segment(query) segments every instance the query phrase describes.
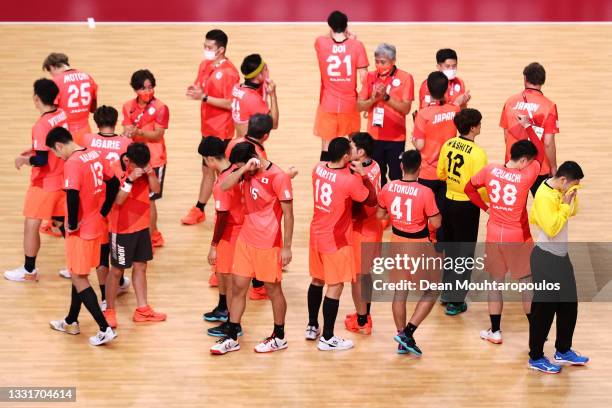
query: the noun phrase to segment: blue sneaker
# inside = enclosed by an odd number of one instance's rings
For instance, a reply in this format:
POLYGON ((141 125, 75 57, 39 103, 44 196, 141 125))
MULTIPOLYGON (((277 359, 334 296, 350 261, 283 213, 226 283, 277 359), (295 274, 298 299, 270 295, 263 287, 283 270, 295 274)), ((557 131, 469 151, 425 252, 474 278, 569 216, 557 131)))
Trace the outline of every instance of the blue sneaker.
POLYGON ((226 310, 223 311, 216 307, 210 312, 204 313, 203 316, 203 320, 210 322, 214 322, 218 321, 223 322, 227 322, 229 314, 230 313, 226 310))
MULTIPOLYGON (((208 329, 207 332, 208 335, 214 337, 225 337, 227 333, 227 323, 225 322, 219 325, 208 329)), ((243 336, 243 332, 241 328, 240 329, 238 333, 238 337, 243 336)))
POLYGON ((535 360, 529 359, 529 367, 534 370, 540 371, 545 373, 556 374, 561 371, 561 366, 553 364, 545 357, 535 360))
POLYGON ((446 306, 445 315, 454 316, 464 312, 467 311, 468 307, 466 302, 456 303, 450 303, 450 302, 446 304, 446 306))
MULTIPOLYGON (((413 337, 409 337, 402 331, 395 336, 394 339, 401 346, 407 350, 407 352, 411 353, 417 356, 422 356, 422 351, 418 347, 413 337)), ((398 346, 398 353, 405 354, 404 352, 400 352, 400 348, 398 346)))
POLYGON ((558 363, 574 365, 585 365, 589 361, 588 357, 578 355, 576 352, 571 349, 564 353, 561 353, 558 351, 555 352, 554 357, 555 362, 558 363))

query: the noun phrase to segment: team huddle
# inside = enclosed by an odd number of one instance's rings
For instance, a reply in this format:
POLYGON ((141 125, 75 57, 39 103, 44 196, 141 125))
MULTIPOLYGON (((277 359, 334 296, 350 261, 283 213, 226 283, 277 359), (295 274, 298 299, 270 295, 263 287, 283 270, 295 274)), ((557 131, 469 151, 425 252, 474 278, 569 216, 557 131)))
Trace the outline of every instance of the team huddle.
MULTIPOLYGON (((436 67, 419 86, 417 110, 411 115, 415 126, 408 139, 407 118, 412 111, 415 93, 413 75, 396 67, 396 47, 384 42, 374 49, 375 70, 371 70, 365 47, 348 28, 348 16, 336 10, 328 16, 329 33, 316 39, 315 46, 321 78, 320 98, 314 122, 314 134, 321 139, 320 161, 312 169, 313 218, 310 224, 308 310, 305 337, 323 351, 352 349, 353 342, 334 333, 344 283, 350 283, 355 311, 343 319, 346 330, 365 335, 372 334, 371 298, 371 260, 381 252, 383 236, 388 228, 389 241, 433 256, 474 257, 481 211, 488 213, 486 237, 487 271, 494 280, 502 283, 507 276, 525 283, 563 279, 574 284, 564 288, 564 299, 550 293, 523 292, 523 307, 529 327, 529 367, 547 373, 559 373, 562 364, 583 365, 589 360, 572 350, 572 338, 577 318, 577 295, 567 248, 567 222, 578 211, 577 190, 584 175, 579 165, 571 160, 557 165, 555 136, 559 131, 556 105, 541 92, 547 74, 538 62, 524 68, 524 89, 506 101, 499 121, 507 151, 502 164, 489 163, 486 152, 476 143, 483 115, 468 105, 472 95, 457 74, 458 54, 450 48, 436 52, 436 67), (554 364, 544 356, 543 347, 556 314, 557 324, 554 364), (536 224, 541 232, 534 243, 528 223, 536 224), (526 210, 530 191, 534 198, 531 210, 526 210), (407 138, 415 148, 406 150, 407 138), (362 132, 362 118, 368 125, 362 132)), ((69 311, 64 319, 50 321, 52 330, 79 335, 79 312, 84 304, 100 328, 88 341, 95 346, 111 342, 117 335, 118 319, 115 306, 117 297, 133 285, 138 305, 132 316, 134 322, 162 322, 167 315, 153 309, 147 300, 147 263, 153 259, 154 248, 164 246, 164 237, 157 227, 157 200, 162 198, 167 159, 164 137, 169 125, 169 108, 155 96, 156 79, 147 68, 133 73, 129 82, 136 95, 122 106, 122 133, 115 133, 120 113, 113 107, 98 104, 98 86, 90 75, 70 67, 67 55, 52 52, 42 66, 53 78, 35 80, 33 101, 41 115, 32 129, 32 145, 15 159, 15 167, 32 166, 31 181, 25 198, 24 265, 3 274, 11 281, 37 281, 36 257, 40 248, 40 231, 65 237, 66 268, 59 273, 72 281, 69 311), (101 297, 100 302, 87 276, 96 268, 101 297), (99 132, 91 132, 88 120, 91 112, 99 132), (131 281, 123 272, 132 268, 131 281)), ((285 332, 286 301, 282 286, 283 271, 291 261, 294 225, 292 180, 299 173, 293 166, 283 170, 268 158, 265 145, 279 125, 279 106, 267 63, 259 53, 245 56, 239 70, 225 56, 229 37, 218 28, 205 34, 203 59, 194 82, 186 89, 186 96, 201 103, 201 140, 197 150, 202 159, 202 177, 196 203, 180 221, 186 226, 205 222, 204 209, 212 195, 216 217, 207 260, 213 269, 208 282, 219 290, 218 304, 202 318, 219 324, 206 332, 217 339, 209 352, 220 355, 240 350, 241 323, 248 297, 252 300, 270 299, 273 313, 273 332, 254 348, 259 354, 288 348, 285 332)), ((392 306, 398 354, 422 355, 414 334, 439 300, 450 317, 468 311, 467 290, 424 290, 409 319, 406 310, 408 290, 394 290, 392 306)), ((488 293, 489 327, 479 333, 482 340, 501 345, 502 291, 488 293)), ((471 269, 462 274, 445 268, 427 277, 438 282, 470 281, 471 269)))

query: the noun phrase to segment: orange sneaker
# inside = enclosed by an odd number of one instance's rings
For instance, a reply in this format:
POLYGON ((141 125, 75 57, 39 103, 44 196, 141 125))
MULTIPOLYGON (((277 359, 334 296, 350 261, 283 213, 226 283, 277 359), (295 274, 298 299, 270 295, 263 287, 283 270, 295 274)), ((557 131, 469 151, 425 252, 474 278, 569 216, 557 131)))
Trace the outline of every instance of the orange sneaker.
POLYGON ((367 335, 370 335, 372 331, 372 321, 370 315, 368 315, 368 319, 367 323, 363 326, 359 326, 358 322, 357 313, 354 313, 347 316, 345 320, 345 325, 346 329, 352 332, 359 333, 367 335))
POLYGON ((158 230, 151 234, 152 246, 155 247, 161 247, 163 246, 165 242, 161 233, 159 230, 158 230))
POLYGON ((218 287, 218 279, 216 273, 212 272, 209 277, 209 278, 208 282, 210 287, 218 287))
POLYGON ((252 300, 265 300, 269 299, 266 289, 263 286, 258 288, 251 287, 249 291, 249 298, 252 300))
POLYGON ((165 321, 168 316, 164 313, 156 312, 149 306, 151 305, 147 305, 143 307, 136 308, 133 315, 133 322, 156 322, 165 321))
POLYGON ((39 232, 45 234, 55 237, 60 237, 62 236, 61 232, 59 228, 55 227, 52 221, 44 220, 39 228, 39 232))
POLYGON ((117 323, 116 312, 114 309, 111 309, 107 308, 107 309, 103 311, 104 316, 109 326, 114 329, 117 327, 117 323))
POLYGON ((185 225, 194 225, 202 222, 205 221, 205 213, 201 210, 198 208, 194 206, 189 211, 185 217, 181 218, 181 223, 185 225))

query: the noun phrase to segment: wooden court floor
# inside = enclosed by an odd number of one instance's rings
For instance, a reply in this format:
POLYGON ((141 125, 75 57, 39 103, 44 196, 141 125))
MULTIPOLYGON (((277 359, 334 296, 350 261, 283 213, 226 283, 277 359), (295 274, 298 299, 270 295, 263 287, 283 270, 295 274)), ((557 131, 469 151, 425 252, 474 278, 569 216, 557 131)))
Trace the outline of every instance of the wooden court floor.
MULTIPOLYGON (((438 305, 415 334, 425 356, 418 360, 396 354, 390 303, 373 304, 374 333, 368 338, 344 331, 342 317, 353 309, 348 290, 341 301, 337 333, 355 340, 356 348, 348 352, 324 353, 305 341, 308 225, 313 210, 309 174, 318 157, 319 141, 311 135, 319 88, 318 73, 313 47, 315 37, 327 30, 325 25, 287 25, 233 25, 222 27, 230 37, 228 56, 237 66, 248 53, 261 52, 279 89, 280 125, 266 145, 271 159, 283 167, 295 164, 302 173, 294 180, 296 225, 293 243, 294 258, 283 280, 289 306, 287 320, 288 351, 257 356, 251 348, 271 331, 271 309, 267 302, 249 302, 243 323, 242 351, 222 357, 208 355, 213 339, 206 335, 201 313, 212 308, 218 294, 206 285, 209 269, 205 260, 212 231, 211 221, 197 226, 181 226, 178 219, 195 203, 200 179, 198 103, 184 98, 185 88, 195 79, 204 34, 211 25, 99 26, 92 30, 84 26, 25 25, 0 26, 0 189, 0 268, 14 268, 22 262, 22 202, 29 178, 29 169, 15 170, 12 158, 30 144, 30 129, 37 116, 32 103, 31 82, 42 76, 41 63, 50 51, 68 53, 73 66, 92 74, 99 85, 99 103, 119 107, 132 93, 128 80, 135 69, 149 68, 157 78, 156 95, 170 106, 170 126, 166 136, 169 160, 164 199, 159 202, 160 224, 167 246, 157 251, 149 269, 149 294, 152 305, 168 314, 168 322, 139 327, 129 320, 136 301, 132 293, 118 300, 119 338, 107 347, 91 348, 86 339, 97 329, 86 312, 82 312, 81 336, 66 336, 50 330, 47 321, 65 316, 69 300, 70 284, 56 273, 64 265, 62 240, 45 237, 38 259, 41 281, 34 285, 0 281, 0 386, 76 386, 78 402, 66 406, 171 407, 223 405, 246 406, 425 406, 608 406, 612 388, 611 303, 581 304, 574 348, 593 358, 588 368, 566 368, 559 376, 547 376, 527 370, 527 323, 518 304, 507 304, 502 322, 505 343, 499 347, 479 340, 478 331, 489 327, 485 304, 471 303, 468 313, 449 319, 438 305)), ((558 137, 558 160, 578 160, 586 175, 579 214, 570 224, 570 239, 582 241, 608 241, 612 240, 608 169, 612 150, 609 135, 612 54, 610 25, 358 25, 352 29, 365 44, 372 63, 374 46, 383 41, 398 46, 398 66, 414 75, 417 86, 435 66, 435 50, 450 46, 459 52, 459 73, 474 96, 469 104, 484 113, 482 133, 477 139, 493 162, 503 160, 503 138, 497 122, 506 97, 522 88, 522 68, 537 60, 548 70, 544 92, 558 104, 561 132, 558 137)), ((553 332, 545 353, 553 353, 553 332)), ((212 208, 207 208, 208 221, 213 219, 212 208)))

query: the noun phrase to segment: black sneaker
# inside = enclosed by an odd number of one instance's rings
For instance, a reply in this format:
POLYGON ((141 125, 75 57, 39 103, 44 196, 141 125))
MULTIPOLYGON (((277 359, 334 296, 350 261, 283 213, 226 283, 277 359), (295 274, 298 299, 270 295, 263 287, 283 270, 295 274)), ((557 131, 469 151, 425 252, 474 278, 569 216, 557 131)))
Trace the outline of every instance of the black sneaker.
POLYGON ((417 356, 422 356, 422 351, 418 347, 413 337, 412 336, 408 336, 402 331, 397 334, 393 339, 411 353, 417 356))
POLYGON ((215 322, 218 321, 223 322, 227 322, 229 313, 227 310, 222 311, 217 308, 219 307, 215 307, 211 312, 204 313, 203 316, 203 320, 211 322, 215 322))
MULTIPOLYGON (((208 329, 207 332, 208 335, 214 337, 226 337, 228 328, 228 324, 229 323, 225 322, 219 325, 208 329)), ((238 333, 237 332, 238 337, 242 336, 244 334, 240 326, 238 333)))

